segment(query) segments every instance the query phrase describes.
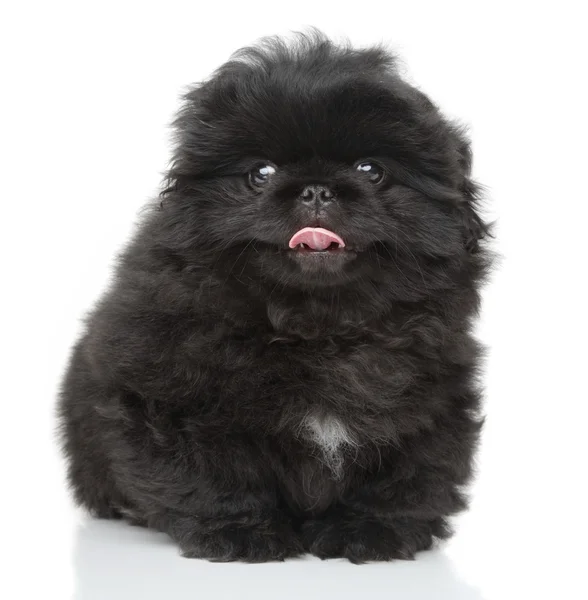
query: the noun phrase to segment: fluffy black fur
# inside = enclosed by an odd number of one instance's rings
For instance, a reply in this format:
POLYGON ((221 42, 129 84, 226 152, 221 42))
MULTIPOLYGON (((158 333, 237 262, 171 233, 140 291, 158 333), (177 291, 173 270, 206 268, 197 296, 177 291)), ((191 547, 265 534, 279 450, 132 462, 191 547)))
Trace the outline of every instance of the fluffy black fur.
POLYGON ((476 187, 470 179, 471 149, 461 129, 444 118, 426 96, 400 79, 393 57, 381 48, 354 50, 313 33, 288 42, 273 38, 237 53, 207 81, 188 92, 176 123, 178 141, 166 189, 122 255, 113 284, 88 318, 86 330, 74 349, 60 398, 60 419, 75 499, 98 517, 125 519, 169 533, 185 556, 221 561, 270 561, 309 552, 320 557, 346 557, 352 561, 407 559, 449 534, 446 517, 466 507, 463 487, 469 480, 480 427, 477 369, 480 351, 470 332, 489 258, 481 240, 488 230, 476 211, 476 187), (304 226, 322 226, 339 234, 351 250, 318 261, 288 248, 289 237, 304 226), (335 469, 308 431, 308 418, 342 424, 349 442, 340 446, 335 469), (309 184, 326 186, 335 197, 322 205, 301 201, 302 189, 309 184), (254 185, 247 174, 268 160, 278 168, 265 185, 254 185), (384 181, 374 183, 356 168, 357 161, 370 159, 384 169, 384 181))

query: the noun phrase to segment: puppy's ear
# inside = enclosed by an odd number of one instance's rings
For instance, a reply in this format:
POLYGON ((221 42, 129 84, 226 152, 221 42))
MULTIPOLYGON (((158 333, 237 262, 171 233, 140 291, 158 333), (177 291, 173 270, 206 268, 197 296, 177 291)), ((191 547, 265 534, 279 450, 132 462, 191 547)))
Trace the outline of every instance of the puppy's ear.
POLYGON ((460 190, 462 194, 462 199, 458 207, 463 227, 463 237, 466 250, 471 253, 475 253, 478 250, 480 241, 489 234, 489 227, 482 219, 478 213, 478 206, 480 198, 480 187, 471 179, 472 155, 470 144, 462 131, 456 133, 458 141, 458 146, 460 170, 460 190))
POLYGON ((197 182, 202 168, 202 157, 207 157, 208 134, 213 127, 206 122, 203 105, 209 98, 211 94, 212 82, 202 84, 195 84, 182 98, 182 105, 172 124, 174 144, 174 149, 170 166, 165 175, 164 188, 160 194, 162 208, 165 200, 179 193, 190 191, 197 182))
POLYGON ((476 205, 478 202, 478 186, 468 178, 465 178, 463 187, 464 201, 460 204, 459 209, 462 219, 464 235, 464 244, 467 251, 473 253, 478 250, 480 241, 488 235, 489 229, 478 213, 476 205))

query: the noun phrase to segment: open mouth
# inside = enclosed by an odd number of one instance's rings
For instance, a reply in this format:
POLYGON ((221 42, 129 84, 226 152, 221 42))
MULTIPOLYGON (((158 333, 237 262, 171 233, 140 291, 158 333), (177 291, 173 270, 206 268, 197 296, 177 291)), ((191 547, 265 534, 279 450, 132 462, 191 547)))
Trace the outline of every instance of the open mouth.
POLYGON ((289 242, 289 248, 297 252, 312 254, 329 254, 344 251, 345 247, 345 243, 342 238, 333 232, 323 228, 317 227, 307 227, 300 230, 293 235, 289 242))

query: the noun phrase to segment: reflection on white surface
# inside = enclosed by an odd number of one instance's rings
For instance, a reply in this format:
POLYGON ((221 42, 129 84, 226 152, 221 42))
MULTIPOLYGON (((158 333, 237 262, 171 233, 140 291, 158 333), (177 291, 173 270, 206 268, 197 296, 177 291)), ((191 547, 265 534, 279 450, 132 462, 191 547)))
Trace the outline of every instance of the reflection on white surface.
POLYGON ((75 578, 75 600, 151 600, 188 598, 195 599, 261 599, 265 598, 340 599, 360 597, 412 599, 484 600, 479 591, 459 579, 450 560, 442 550, 421 553, 415 561, 399 561, 391 563, 375 563, 357 566, 343 559, 324 561, 311 557, 266 564, 216 563, 182 558, 166 535, 135 527, 119 522, 88 519, 78 526, 74 556, 75 578))

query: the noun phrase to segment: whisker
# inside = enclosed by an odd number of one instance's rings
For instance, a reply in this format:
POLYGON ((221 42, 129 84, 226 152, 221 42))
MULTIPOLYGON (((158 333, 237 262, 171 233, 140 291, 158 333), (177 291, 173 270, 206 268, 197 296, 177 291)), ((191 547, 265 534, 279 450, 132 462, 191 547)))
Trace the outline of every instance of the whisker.
MULTIPOLYGON (((254 241, 253 237, 243 248, 233 263, 233 264, 229 270, 227 277, 228 278, 224 281, 226 282, 230 276, 235 266, 236 265, 243 254, 247 249, 254 241)), ((242 273, 244 269, 244 265, 241 271, 241 273, 242 273)))

